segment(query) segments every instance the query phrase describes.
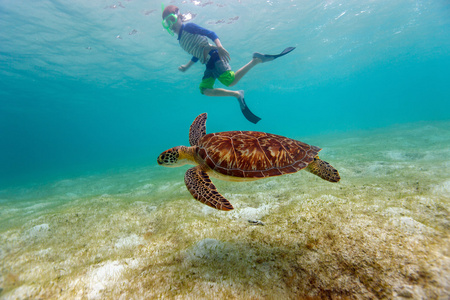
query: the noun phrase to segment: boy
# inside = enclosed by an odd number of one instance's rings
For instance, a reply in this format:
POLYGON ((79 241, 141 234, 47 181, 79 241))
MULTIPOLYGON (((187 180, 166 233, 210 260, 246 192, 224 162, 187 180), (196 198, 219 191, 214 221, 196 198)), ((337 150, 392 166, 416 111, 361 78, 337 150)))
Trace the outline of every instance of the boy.
POLYGON ((278 57, 286 54, 295 49, 292 47, 286 48, 280 55, 266 55, 258 53, 254 53, 251 61, 234 73, 229 65, 230 55, 222 45, 218 37, 214 32, 201 27, 193 23, 183 24, 182 20, 183 16, 179 13, 179 8, 173 5, 169 5, 162 12, 163 26, 171 35, 177 34, 180 45, 184 50, 193 56, 187 64, 182 65, 178 68, 181 72, 185 72, 196 62, 200 60, 201 64, 206 64, 206 69, 200 86, 200 92, 207 96, 232 96, 238 99, 242 111, 245 117, 251 122, 256 124, 261 119, 250 111, 245 102, 243 90, 237 91, 229 90, 221 88, 214 88, 215 79, 217 79, 226 86, 235 86, 243 76, 256 65, 260 63, 270 61, 278 57), (215 44, 215 46, 210 44, 207 38, 211 39, 215 44))

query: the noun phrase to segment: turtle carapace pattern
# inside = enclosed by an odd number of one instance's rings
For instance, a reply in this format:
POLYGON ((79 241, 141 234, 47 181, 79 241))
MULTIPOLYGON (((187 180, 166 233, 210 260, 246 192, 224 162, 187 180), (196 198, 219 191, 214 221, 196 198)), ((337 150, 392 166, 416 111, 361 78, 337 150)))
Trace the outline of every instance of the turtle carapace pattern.
POLYGON ((210 177, 231 181, 248 181, 293 173, 305 169, 325 180, 332 182, 338 182, 340 178, 339 172, 328 163, 319 158, 318 153, 321 149, 293 139, 273 134, 254 131, 231 131, 206 134, 206 124, 207 114, 203 113, 196 118, 190 128, 189 137, 190 147, 178 146, 165 151, 158 156, 157 163, 167 167, 176 167, 188 164, 192 164, 197 166, 188 169, 185 175, 185 184, 194 198, 203 203, 219 210, 230 210, 234 208, 229 201, 218 192, 210 177))

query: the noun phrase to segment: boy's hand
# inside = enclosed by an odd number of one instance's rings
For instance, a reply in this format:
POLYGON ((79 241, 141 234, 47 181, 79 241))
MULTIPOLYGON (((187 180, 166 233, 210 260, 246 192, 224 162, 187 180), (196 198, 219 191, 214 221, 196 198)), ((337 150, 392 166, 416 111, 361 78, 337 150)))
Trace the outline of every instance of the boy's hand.
POLYGON ((219 56, 224 62, 229 63, 230 57, 230 56, 226 49, 222 47, 218 47, 217 49, 219 56))
POLYGON ((179 66, 178 69, 182 72, 184 72, 190 68, 194 63, 191 59, 187 64, 179 66))
POLYGON ((189 68, 187 65, 182 65, 178 67, 179 71, 184 72, 189 68))

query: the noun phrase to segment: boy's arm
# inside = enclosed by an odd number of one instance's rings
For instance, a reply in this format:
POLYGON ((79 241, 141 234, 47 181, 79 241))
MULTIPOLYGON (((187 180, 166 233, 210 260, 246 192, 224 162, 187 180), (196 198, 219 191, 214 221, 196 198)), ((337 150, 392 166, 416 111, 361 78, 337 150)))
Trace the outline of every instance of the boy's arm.
POLYGON ((182 72, 184 72, 190 68, 195 62, 192 60, 190 60, 187 64, 179 66, 178 69, 182 72))
POLYGON ((216 45, 217 46, 219 55, 221 59, 227 62, 229 62, 230 58, 230 56, 226 49, 223 47, 216 33, 207 29, 204 28, 194 23, 189 23, 185 25, 184 30, 196 34, 198 34, 206 36, 212 40, 216 45))
POLYGON ((222 60, 228 63, 230 59, 230 56, 226 49, 223 47, 218 37, 214 41, 215 45, 216 44, 219 56, 222 60))

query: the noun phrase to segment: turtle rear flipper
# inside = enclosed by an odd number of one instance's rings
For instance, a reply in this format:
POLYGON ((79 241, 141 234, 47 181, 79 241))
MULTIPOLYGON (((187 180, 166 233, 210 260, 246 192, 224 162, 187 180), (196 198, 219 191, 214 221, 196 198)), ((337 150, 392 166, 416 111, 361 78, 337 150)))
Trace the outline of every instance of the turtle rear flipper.
POLYGON ((327 162, 322 160, 317 156, 316 155, 313 162, 312 162, 307 166, 306 170, 315 175, 320 177, 325 180, 332 182, 337 182, 340 180, 340 176, 338 171, 327 162))
POLYGON ((219 210, 232 210, 233 208, 230 202, 219 193, 206 172, 205 172, 198 166, 188 169, 185 175, 185 183, 189 191, 195 199, 209 206, 219 210))

